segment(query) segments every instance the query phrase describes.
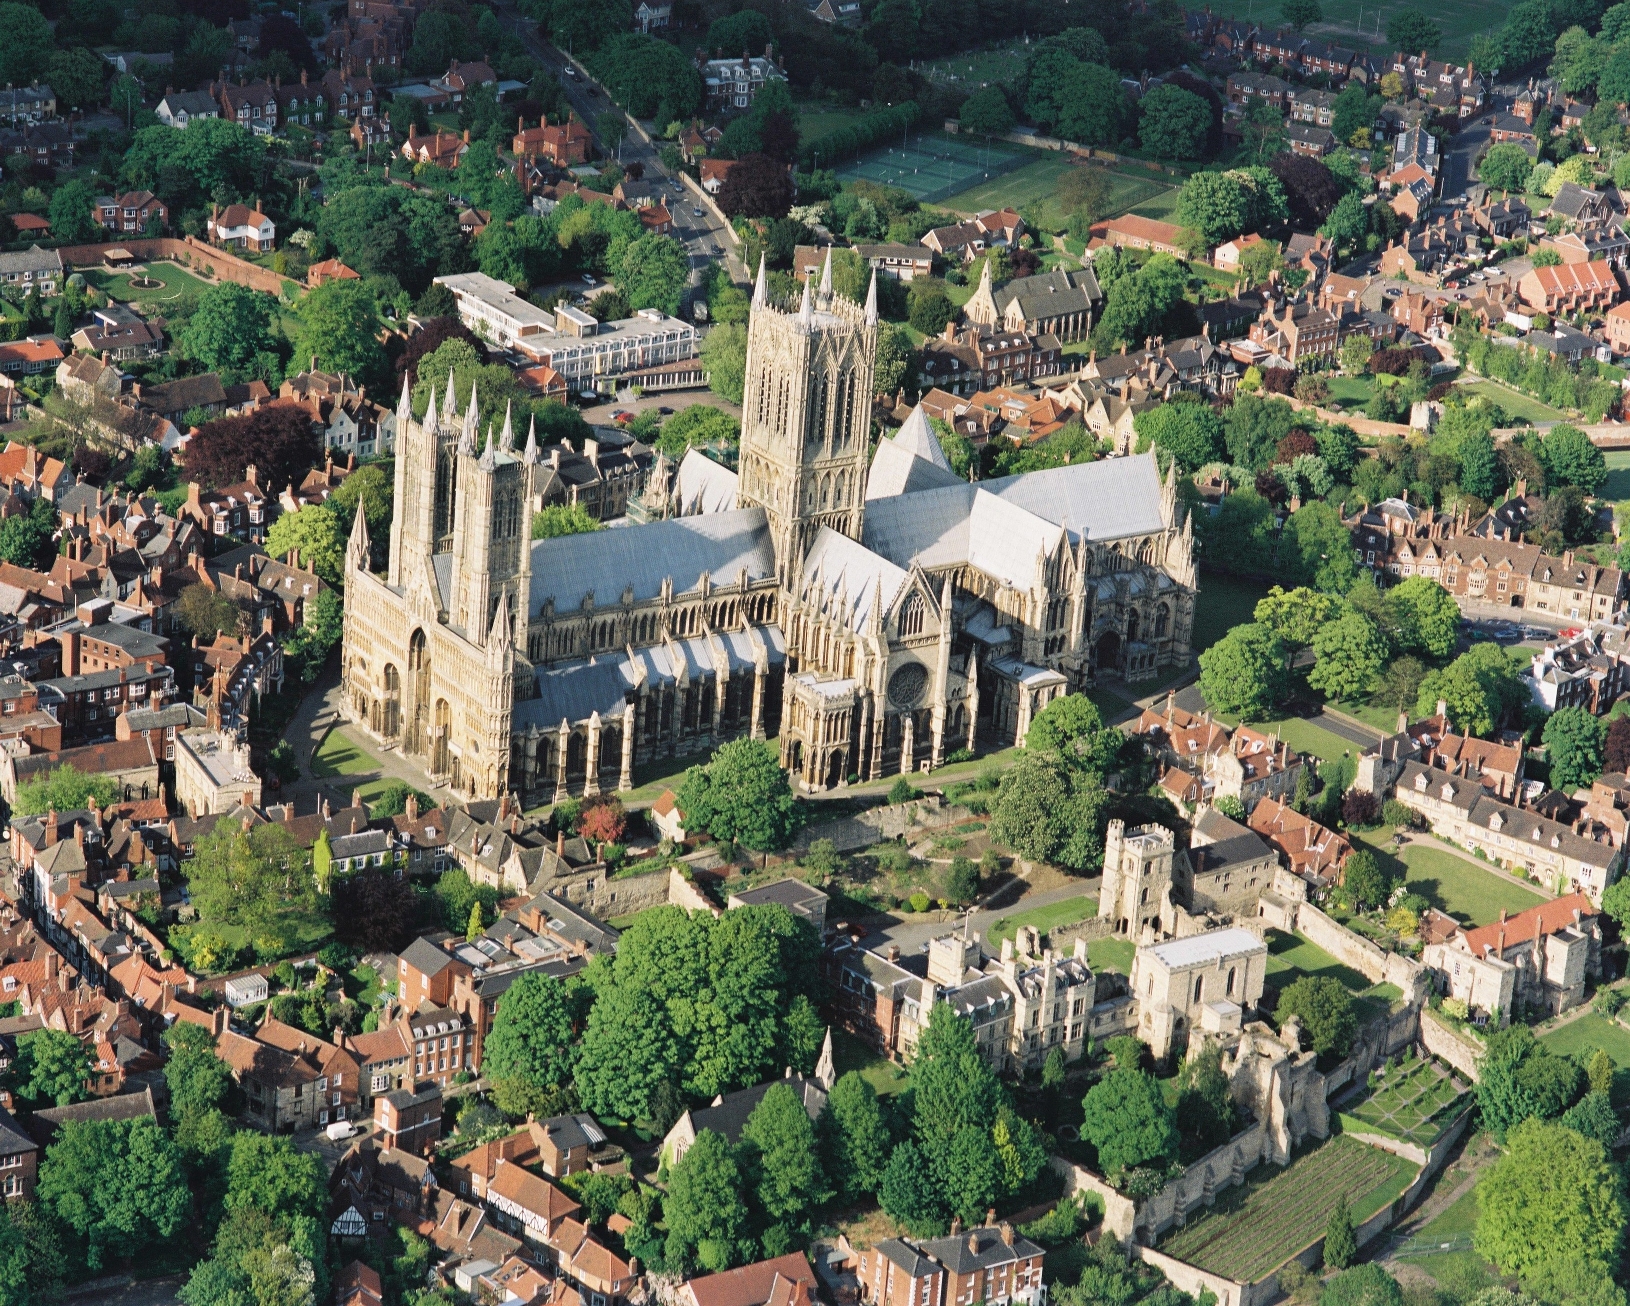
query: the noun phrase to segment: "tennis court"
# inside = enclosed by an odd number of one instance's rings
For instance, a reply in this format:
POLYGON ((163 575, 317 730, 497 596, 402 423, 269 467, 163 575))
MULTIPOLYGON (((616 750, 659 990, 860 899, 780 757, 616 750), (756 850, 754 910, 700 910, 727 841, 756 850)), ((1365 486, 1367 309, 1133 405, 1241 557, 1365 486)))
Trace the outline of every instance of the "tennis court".
POLYGON ((904 189, 919 201, 931 203, 962 193, 990 179, 1018 169, 1035 156, 999 143, 936 134, 915 136, 905 142, 879 147, 835 169, 837 177, 845 181, 864 180, 904 189))

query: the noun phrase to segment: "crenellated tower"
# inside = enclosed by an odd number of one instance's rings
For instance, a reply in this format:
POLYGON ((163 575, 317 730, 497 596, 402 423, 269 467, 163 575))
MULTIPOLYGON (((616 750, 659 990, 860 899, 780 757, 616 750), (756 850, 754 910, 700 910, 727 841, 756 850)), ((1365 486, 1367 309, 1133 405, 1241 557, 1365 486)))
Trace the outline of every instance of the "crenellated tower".
POLYGON ((477 453, 473 392, 471 408, 456 449, 457 496, 452 533, 453 564, 450 591, 445 597, 453 626, 460 628, 473 643, 486 646, 500 609, 505 615, 504 631, 513 631, 518 623, 524 633, 530 577, 530 517, 531 481, 537 462, 535 431, 530 432, 525 455, 515 451, 511 411, 507 408, 501 432, 495 437, 489 420, 484 449, 477 453))
POLYGON ((749 322, 738 497, 741 506, 762 506, 768 518, 778 574, 784 583, 791 583, 816 526, 823 525, 858 541, 862 529, 878 317, 875 271, 864 307, 833 293, 830 250, 816 291, 806 279, 799 308, 794 311, 771 303, 762 259, 749 322))

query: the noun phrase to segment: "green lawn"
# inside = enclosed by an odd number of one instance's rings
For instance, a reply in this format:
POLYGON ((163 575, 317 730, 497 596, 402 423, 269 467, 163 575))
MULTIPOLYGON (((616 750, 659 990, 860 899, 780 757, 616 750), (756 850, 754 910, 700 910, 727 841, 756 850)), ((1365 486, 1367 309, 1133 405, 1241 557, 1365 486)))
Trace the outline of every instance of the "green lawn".
POLYGON ((1355 1226, 1398 1198, 1419 1170, 1411 1162, 1344 1136, 1338 1136, 1307 1153, 1283 1170, 1268 1162, 1255 1168, 1246 1182, 1220 1193, 1215 1205, 1160 1241, 1159 1250, 1210 1272, 1244 1283, 1255 1283, 1282 1266, 1291 1257, 1321 1237, 1338 1200, 1345 1197, 1355 1226))
POLYGON ((1030 53, 1027 40, 1012 40, 989 50, 968 52, 920 66, 920 70, 932 80, 958 84, 965 90, 977 89, 984 83, 1011 83, 1025 71, 1030 53))
POLYGON ((1355 757, 1363 750, 1359 745, 1320 726, 1298 718, 1293 718, 1256 727, 1270 731, 1277 730, 1281 738, 1293 748, 1300 752, 1312 754, 1324 763, 1336 762, 1349 753, 1355 757))
MULTIPOLYGON (((1433 905, 1467 925, 1481 925, 1497 919, 1502 908, 1512 914, 1545 902, 1543 894, 1525 888, 1446 849, 1423 843, 1406 845, 1401 860, 1408 889, 1427 898, 1433 905)), ((1400 864, 1383 832, 1353 835, 1357 843, 1370 848, 1384 867, 1396 875, 1400 864)))
POLYGON ((1135 204, 1129 211, 1137 215, 1163 221, 1171 221, 1179 198, 1180 188, 1172 186, 1159 186, 1150 197, 1135 204))
POLYGON ((1026 926, 1033 927, 1044 935, 1055 929, 1075 924, 1097 913, 1097 899, 1089 895, 1082 895, 999 918, 990 930, 989 939, 992 946, 998 946, 1005 939, 1015 937, 1019 929, 1026 926))
POLYGON ((831 132, 850 125, 867 115, 868 111, 819 101, 797 104, 799 137, 805 141, 814 141, 831 132))
POLYGON ((1543 1036, 1541 1040, 1552 1051, 1559 1054, 1572 1054, 1589 1047, 1604 1049, 1619 1067, 1630 1067, 1630 1030, 1602 1015, 1593 1012, 1576 1019, 1543 1036))
POLYGON ((313 756, 311 774, 314 779, 329 780, 347 776, 356 777, 356 786, 361 792, 364 802, 370 802, 393 782, 381 774, 380 764, 375 757, 335 728, 326 735, 313 756))
POLYGON ((1488 396, 1513 418, 1534 423, 1546 421, 1566 421, 1568 414, 1498 382, 1484 379, 1464 384, 1462 388, 1488 396))
POLYGON ((1331 399, 1340 401, 1349 408, 1366 404, 1375 393, 1375 379, 1367 374, 1362 376, 1333 375, 1324 378, 1329 388, 1331 399))
POLYGON ((1601 488, 1600 497, 1614 501, 1630 499, 1630 450, 1604 451, 1604 457, 1608 470, 1608 478, 1601 488))
MULTIPOLYGON (((1398 711, 1393 707, 1370 703, 1337 700, 1327 703, 1328 707, 1364 723, 1389 736, 1398 730, 1398 711)), ((1416 714, 1411 711, 1408 715, 1413 720, 1416 714)))
POLYGON ((1089 942, 1088 953, 1089 965, 1095 970, 1110 970, 1129 976, 1136 949, 1131 940, 1118 938, 1104 938, 1089 942))
POLYGON ((1267 594, 1269 586, 1256 580, 1203 571, 1200 577, 1192 634, 1192 649, 1197 656, 1224 637, 1234 626, 1253 621, 1256 603, 1267 594))
POLYGON ((1058 180, 1071 165, 1063 153, 1050 153, 1014 170, 979 184, 944 201, 944 207, 969 215, 987 209, 1007 207, 1019 208, 1034 203, 1041 203, 1045 230, 1063 230, 1067 218, 1052 201, 1058 180))
POLYGON ((851 1070, 858 1070, 880 1097, 901 1092, 909 1085, 910 1075, 906 1068, 888 1060, 844 1030, 833 1028, 832 1033, 835 1069, 840 1076, 851 1070))
POLYGON ((1357 994, 1366 992, 1372 986, 1367 977, 1342 963, 1301 935, 1271 929, 1268 933, 1267 983, 1270 988, 1280 989, 1304 976, 1334 978, 1350 991, 1357 994))
POLYGON ((104 269, 84 269, 87 283, 109 295, 111 299, 123 303, 134 302, 157 305, 174 301, 189 293, 202 294, 212 284, 173 263, 157 262, 145 265, 145 277, 163 282, 161 288, 131 286, 131 276, 127 272, 111 273, 104 269))

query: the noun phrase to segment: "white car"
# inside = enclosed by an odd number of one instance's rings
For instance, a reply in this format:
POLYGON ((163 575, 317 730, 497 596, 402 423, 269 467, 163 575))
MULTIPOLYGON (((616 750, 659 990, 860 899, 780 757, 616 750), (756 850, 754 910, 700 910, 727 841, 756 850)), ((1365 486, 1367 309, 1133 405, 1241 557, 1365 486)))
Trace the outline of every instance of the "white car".
POLYGON ((359 1132, 354 1122, 347 1120, 342 1120, 329 1124, 324 1132, 329 1141, 342 1141, 353 1137, 359 1132))

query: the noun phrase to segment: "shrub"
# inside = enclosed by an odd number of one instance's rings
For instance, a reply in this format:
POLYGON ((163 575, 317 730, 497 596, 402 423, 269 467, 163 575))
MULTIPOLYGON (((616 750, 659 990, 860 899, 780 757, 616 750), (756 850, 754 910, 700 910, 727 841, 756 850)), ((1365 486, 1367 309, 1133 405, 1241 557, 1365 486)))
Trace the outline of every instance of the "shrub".
POLYGON ((912 893, 908 901, 911 911, 919 913, 928 910, 931 901, 925 892, 919 890, 912 893))
POLYGON ((1441 1005, 1441 1011, 1445 1016, 1458 1021, 1465 1021, 1469 1015, 1469 1008, 1466 1002, 1457 998, 1450 997, 1444 999, 1441 1005))
POLYGON ((1382 819, 1385 824, 1401 829, 1413 828, 1415 817, 1413 810, 1396 799, 1389 799, 1382 806, 1382 819))
POLYGON ((918 791, 914 788, 909 779, 904 776, 899 776, 894 782, 888 791, 887 800, 890 805, 899 805, 912 801, 918 797, 918 791))
POLYGON ((1380 818, 1381 806, 1375 795, 1371 793, 1354 789, 1348 792, 1342 800, 1341 811, 1343 821, 1349 828, 1368 828, 1377 824, 1380 818))

